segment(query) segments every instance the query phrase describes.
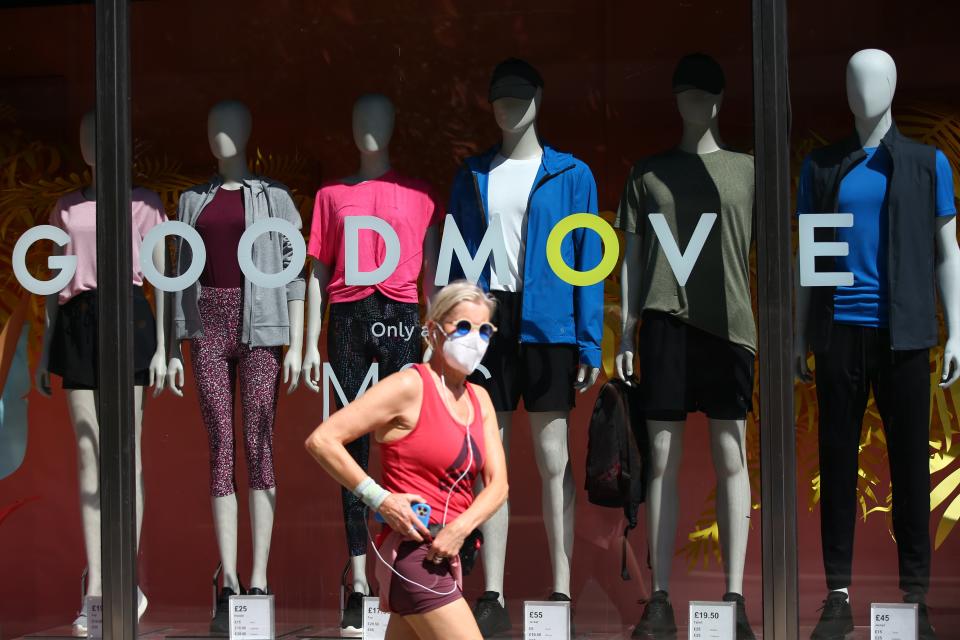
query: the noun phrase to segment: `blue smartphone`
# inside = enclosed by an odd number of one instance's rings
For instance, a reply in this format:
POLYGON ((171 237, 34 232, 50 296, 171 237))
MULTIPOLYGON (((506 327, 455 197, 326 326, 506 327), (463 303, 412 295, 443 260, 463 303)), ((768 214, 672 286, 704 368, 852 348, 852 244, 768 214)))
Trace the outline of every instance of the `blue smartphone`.
MULTIPOLYGON (((412 503, 411 507, 419 521, 423 524, 425 528, 429 528, 429 522, 432 509, 427 503, 412 503)), ((385 523, 385 521, 380 513, 376 512, 373 518, 378 522, 385 523)))

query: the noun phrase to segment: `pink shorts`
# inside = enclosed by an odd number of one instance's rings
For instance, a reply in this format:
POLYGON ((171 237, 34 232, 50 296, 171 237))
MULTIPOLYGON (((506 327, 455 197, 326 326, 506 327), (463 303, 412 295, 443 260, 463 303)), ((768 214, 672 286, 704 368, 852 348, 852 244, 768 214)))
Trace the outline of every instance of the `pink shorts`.
MULTIPOLYGON (((393 567, 405 580, 387 569, 378 567, 377 575, 380 586, 381 600, 381 609, 403 616, 427 613, 462 598, 462 590, 458 579, 459 567, 454 567, 452 561, 446 560, 437 565, 425 559, 431 544, 411 541, 401 541, 397 547, 393 567), (389 594, 388 602, 383 602, 385 594, 389 594)), ((391 554, 387 554, 384 558, 389 560, 391 554)), ((398 538, 395 533, 391 537, 398 538)))

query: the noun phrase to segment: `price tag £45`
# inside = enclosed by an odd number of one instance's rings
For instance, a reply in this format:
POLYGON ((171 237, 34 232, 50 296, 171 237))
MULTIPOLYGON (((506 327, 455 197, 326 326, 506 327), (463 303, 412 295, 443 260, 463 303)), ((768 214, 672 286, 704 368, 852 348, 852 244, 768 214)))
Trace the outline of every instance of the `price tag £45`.
POLYGON ((390 616, 379 608, 379 597, 365 597, 363 600, 363 612, 362 616, 363 636, 364 640, 384 640, 390 616))
POLYGON ((693 601, 689 602, 689 640, 731 640, 735 639, 736 623, 736 603, 730 602, 714 602, 693 601))
POLYGON ((254 596, 231 596, 229 600, 229 635, 231 639, 256 640, 273 640, 275 636, 274 595, 256 595, 254 596))
POLYGON ((871 631, 870 636, 871 640, 915 640, 918 636, 918 605, 913 603, 871 603, 871 631))
POLYGON ((524 640, 570 640, 570 603, 554 601, 525 601, 524 606, 524 640))

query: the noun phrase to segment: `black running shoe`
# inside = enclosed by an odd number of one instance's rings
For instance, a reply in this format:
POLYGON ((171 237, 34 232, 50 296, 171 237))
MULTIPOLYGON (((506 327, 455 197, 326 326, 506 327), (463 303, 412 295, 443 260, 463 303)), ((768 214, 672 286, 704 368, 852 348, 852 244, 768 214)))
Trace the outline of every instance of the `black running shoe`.
POLYGON ((918 636, 919 640, 936 640, 937 637, 934 628, 930 622, 928 609, 923 594, 909 594, 904 594, 903 601, 907 603, 914 603, 918 604, 918 636))
MULTIPOLYGON (((548 601, 559 602, 571 602, 571 598, 566 594, 555 592, 548 597, 548 601)), ((576 634, 573 619, 573 611, 571 603, 570 614, 570 634, 573 638, 576 634)))
POLYGON ((345 607, 342 613, 341 626, 341 636, 350 637, 361 637, 363 630, 362 621, 364 593, 360 592, 352 592, 348 597, 345 607))
POLYGON ((829 592, 822 608, 822 614, 811 636, 811 640, 841 640, 853 632, 854 628, 852 613, 847 593, 839 591, 829 592))
POLYGON ((237 595, 230 587, 224 587, 220 592, 216 601, 216 610, 210 624, 210 632, 218 634, 229 634, 229 597, 237 595))
POLYGON ((672 606, 669 601, 668 593, 662 590, 654 592, 645 607, 640 620, 633 632, 632 637, 647 640, 671 640, 676 638, 677 630, 672 606))
POLYGON ((512 627, 508 612, 499 601, 500 593, 491 591, 486 591, 478 598, 473 611, 477 624, 484 638, 489 638, 509 631, 512 627))
POLYGON ((257 596, 272 595, 272 592, 268 589, 270 588, 262 589, 254 587, 247 590, 246 595, 257 596))
POLYGON ((755 635, 747 618, 745 610, 745 602, 744 597, 740 594, 732 592, 727 592, 722 599, 725 602, 736 602, 736 640, 755 640, 755 635))

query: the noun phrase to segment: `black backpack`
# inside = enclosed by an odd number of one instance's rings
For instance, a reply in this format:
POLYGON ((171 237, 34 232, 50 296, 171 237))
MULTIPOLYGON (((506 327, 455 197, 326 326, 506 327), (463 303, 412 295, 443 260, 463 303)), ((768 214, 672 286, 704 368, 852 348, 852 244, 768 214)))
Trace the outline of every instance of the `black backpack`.
POLYGON ((648 440, 639 389, 636 384, 629 386, 621 380, 615 378, 605 383, 598 394, 589 423, 585 488, 590 502, 599 506, 622 509, 627 519, 623 542, 621 576, 625 580, 630 579, 626 564, 626 538, 628 533, 637 526, 639 505, 645 501, 646 482, 645 463, 648 458, 648 440))

